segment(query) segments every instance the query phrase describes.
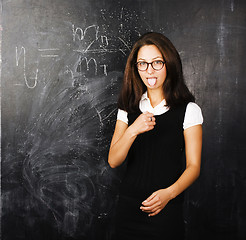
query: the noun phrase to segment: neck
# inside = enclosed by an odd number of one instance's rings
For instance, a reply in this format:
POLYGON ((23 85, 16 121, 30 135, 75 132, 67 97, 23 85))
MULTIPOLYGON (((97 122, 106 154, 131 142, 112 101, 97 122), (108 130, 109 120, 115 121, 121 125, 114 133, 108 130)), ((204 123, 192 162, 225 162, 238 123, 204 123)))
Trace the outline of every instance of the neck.
POLYGON ((153 107, 157 106, 164 98, 164 95, 162 90, 160 91, 156 90, 158 89, 152 90, 153 89, 148 89, 147 91, 148 97, 150 100, 150 102, 152 106, 153 107))

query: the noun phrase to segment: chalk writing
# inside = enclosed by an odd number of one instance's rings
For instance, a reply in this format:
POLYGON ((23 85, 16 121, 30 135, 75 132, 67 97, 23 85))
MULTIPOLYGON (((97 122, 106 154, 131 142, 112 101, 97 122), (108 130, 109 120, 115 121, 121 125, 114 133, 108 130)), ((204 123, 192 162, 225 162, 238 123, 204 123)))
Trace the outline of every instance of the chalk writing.
POLYGON ((76 34, 78 38, 81 42, 84 39, 86 34, 89 29, 94 29, 95 31, 95 40, 99 39, 98 38, 99 26, 95 25, 93 25, 86 27, 84 31, 83 30, 82 28, 78 27, 75 28, 74 24, 72 25, 73 35, 73 41, 75 41, 76 34))
MULTIPOLYGON (((72 38, 73 42, 79 41, 79 48, 70 50, 79 54, 79 61, 75 65, 75 72, 70 68, 66 67, 65 73, 71 73, 72 80, 75 73, 89 72, 93 71, 94 76, 98 75, 99 67, 103 70, 99 72, 106 76, 108 75, 107 69, 109 65, 102 62, 102 58, 98 54, 104 54, 121 53, 125 56, 130 49, 130 47, 125 40, 121 37, 114 37, 114 43, 109 41, 112 41, 112 37, 99 33, 100 27, 99 25, 91 25, 84 28, 78 27, 72 24, 72 38), (96 56, 89 56, 92 54, 97 54, 96 56)), ((36 87, 38 82, 38 75, 39 71, 38 67, 34 70, 35 74, 34 77, 30 77, 28 78, 26 73, 27 71, 26 47, 22 46, 21 48, 16 47, 16 67, 19 67, 21 59, 23 59, 23 75, 25 84, 28 88, 32 89, 36 87)), ((60 49, 56 47, 52 48, 39 48, 37 49, 42 59, 46 59, 50 58, 56 59, 59 57, 60 49)), ((22 84, 14 84, 17 85, 24 85, 22 84)), ((37 67, 38 65, 38 59, 37 61, 37 67)))
POLYGON ((104 64, 99 66, 103 67, 104 76, 105 74, 107 77, 107 66, 108 65, 104 64))
POLYGON ((38 74, 38 68, 36 69, 36 73, 34 78, 29 78, 34 80, 34 82, 31 86, 30 84, 28 78, 27 80, 26 71, 26 52, 25 47, 22 46, 20 51, 19 52, 18 54, 18 47, 16 47, 16 65, 18 68, 19 64, 19 63, 21 55, 23 55, 23 68, 24 80, 27 87, 31 89, 35 88, 37 84, 38 74))
POLYGON ((78 72, 82 72, 82 68, 83 62, 85 59, 86 67, 87 71, 91 70, 90 69, 89 65, 91 61, 94 63, 95 75, 97 75, 97 60, 96 62, 95 58, 90 58, 88 61, 87 57, 82 57, 84 58, 81 58, 78 64, 77 71, 78 72))
POLYGON ((131 49, 130 48, 126 42, 120 37, 118 37, 118 40, 123 43, 125 47, 121 48, 110 48, 109 39, 107 36, 103 35, 102 34, 99 38, 99 31, 100 27, 96 25, 93 25, 88 27, 83 31, 82 29, 73 25, 72 24, 73 40, 74 41, 76 41, 76 34, 78 40, 81 41, 85 40, 86 34, 88 30, 88 29, 93 28, 95 29, 95 34, 91 36, 93 40, 90 40, 88 45, 85 49, 81 49, 73 50, 81 53, 83 53, 82 54, 90 52, 91 53, 113 53, 122 52, 125 56, 125 52, 123 51, 127 51, 131 49), (99 47, 93 47, 93 45, 97 45, 94 43, 97 43, 99 47))
MULTIPOLYGON (((54 58, 52 57, 57 57, 60 55, 56 54, 41 54, 41 57, 49 57, 54 58)), ((59 51, 59 49, 38 49, 38 51, 42 52, 46 52, 49 51, 47 52, 52 51, 59 51)))

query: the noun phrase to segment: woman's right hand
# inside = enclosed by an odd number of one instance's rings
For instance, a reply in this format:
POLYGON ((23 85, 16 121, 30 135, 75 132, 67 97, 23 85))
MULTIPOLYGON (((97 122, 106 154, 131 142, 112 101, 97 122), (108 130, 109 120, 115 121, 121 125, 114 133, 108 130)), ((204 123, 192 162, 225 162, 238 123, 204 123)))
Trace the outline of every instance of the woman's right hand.
POLYGON ((136 138, 141 133, 149 131, 153 129, 155 124, 156 124, 155 119, 153 114, 148 112, 146 112, 142 114, 128 127, 128 126, 125 122, 118 120, 117 120, 115 129, 113 137, 111 143, 108 157, 108 161, 112 169, 113 168, 114 168, 121 165, 124 161, 125 160, 129 150, 136 138))
POLYGON ((134 134, 134 135, 138 135, 145 132, 152 130, 156 124, 154 115, 153 114, 148 112, 144 112, 135 120, 133 124, 129 126, 129 127, 134 134))

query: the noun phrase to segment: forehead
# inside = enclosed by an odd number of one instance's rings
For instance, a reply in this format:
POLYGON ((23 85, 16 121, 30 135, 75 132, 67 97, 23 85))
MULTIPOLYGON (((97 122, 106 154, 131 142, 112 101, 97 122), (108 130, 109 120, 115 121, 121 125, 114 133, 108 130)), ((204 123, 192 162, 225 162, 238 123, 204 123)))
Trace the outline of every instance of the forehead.
POLYGON ((138 52, 137 59, 150 60, 157 58, 162 58, 162 55, 159 49, 154 45, 145 45, 141 47, 138 52))

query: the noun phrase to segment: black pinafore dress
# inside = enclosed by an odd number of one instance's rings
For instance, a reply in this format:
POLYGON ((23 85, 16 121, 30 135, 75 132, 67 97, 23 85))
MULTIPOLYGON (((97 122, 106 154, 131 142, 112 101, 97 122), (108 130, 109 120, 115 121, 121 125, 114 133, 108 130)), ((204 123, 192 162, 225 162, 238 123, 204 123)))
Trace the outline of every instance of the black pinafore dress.
MULTIPOLYGON (((116 212, 114 240, 143 240, 158 239, 179 240, 184 239, 183 200, 182 194, 169 202, 161 212, 154 216, 150 217, 140 209, 141 203, 150 196, 153 192, 170 186, 179 178, 182 173, 183 166, 184 146, 183 125, 184 117, 186 109, 185 105, 167 111, 163 114, 155 116, 156 120, 156 124, 153 130, 144 133, 137 136, 128 153, 126 161, 127 167, 120 188, 120 193, 116 212)), ((141 113, 139 109, 138 113, 128 114, 129 127, 141 113)))

